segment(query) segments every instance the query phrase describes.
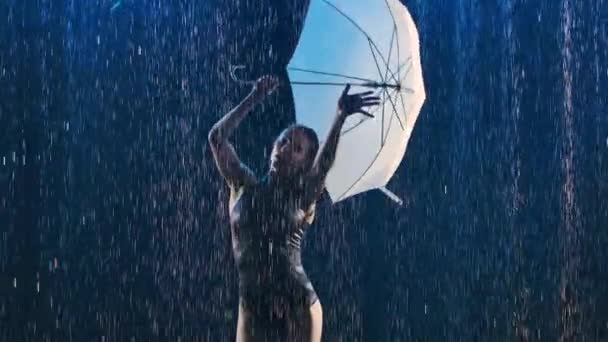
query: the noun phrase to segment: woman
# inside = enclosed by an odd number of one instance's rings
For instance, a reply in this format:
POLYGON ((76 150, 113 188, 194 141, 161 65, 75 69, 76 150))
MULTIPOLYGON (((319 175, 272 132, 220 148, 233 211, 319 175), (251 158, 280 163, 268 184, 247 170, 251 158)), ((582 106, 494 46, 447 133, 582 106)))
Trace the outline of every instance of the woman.
POLYGON ((217 167, 230 188, 229 213, 231 228, 233 253, 239 274, 239 311, 236 340, 240 342, 251 341, 320 341, 322 328, 322 307, 302 265, 300 251, 300 242, 306 229, 314 217, 315 203, 323 191, 325 178, 334 161, 341 128, 347 117, 355 113, 372 116, 362 108, 378 104, 379 98, 370 96, 371 92, 349 95, 347 85, 338 103, 337 114, 323 147, 319 148, 318 138, 313 130, 301 125, 293 125, 284 130, 275 142, 271 154, 269 171, 259 180, 249 168, 242 163, 228 139, 250 110, 278 87, 277 78, 266 76, 259 79, 248 96, 237 106, 212 127, 208 137, 217 167))

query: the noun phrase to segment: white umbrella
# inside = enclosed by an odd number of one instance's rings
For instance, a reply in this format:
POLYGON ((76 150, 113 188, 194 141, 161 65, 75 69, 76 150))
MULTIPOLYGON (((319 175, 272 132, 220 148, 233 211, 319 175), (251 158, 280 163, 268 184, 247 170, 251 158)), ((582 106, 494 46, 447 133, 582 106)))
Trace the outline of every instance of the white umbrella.
POLYGON ((342 131, 335 162, 326 180, 326 188, 334 203, 363 192, 374 189, 381 190, 392 199, 400 203, 400 198, 385 188, 403 159, 410 136, 426 96, 424 88, 420 59, 418 32, 408 10, 397 0, 312 0, 297 48, 288 68, 289 75, 293 88, 297 121, 314 129, 321 139, 325 138, 335 114, 337 101, 346 83, 352 84, 351 93, 355 92, 357 87, 376 90, 376 94, 381 97, 381 104, 370 112, 376 117, 372 119, 361 115, 354 115, 348 118, 342 131))

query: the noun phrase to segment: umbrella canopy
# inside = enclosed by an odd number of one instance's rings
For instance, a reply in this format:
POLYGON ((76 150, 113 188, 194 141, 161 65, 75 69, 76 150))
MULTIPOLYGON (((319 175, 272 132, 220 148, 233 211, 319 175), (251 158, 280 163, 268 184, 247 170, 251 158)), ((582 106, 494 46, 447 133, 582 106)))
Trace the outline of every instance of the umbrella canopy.
POLYGON ((352 85, 351 91, 375 89, 376 95, 381 98, 381 105, 372 109, 373 119, 360 115, 354 115, 348 118, 343 128, 335 162, 326 180, 326 188, 334 203, 368 190, 379 189, 400 203, 400 199, 385 187, 403 159, 409 139, 423 103, 426 98, 420 60, 418 32, 408 10, 397 0, 311 0, 301 37, 293 57, 288 67, 289 76, 293 87, 297 121, 314 129, 322 140, 327 135, 335 113, 338 99, 346 82, 352 85))

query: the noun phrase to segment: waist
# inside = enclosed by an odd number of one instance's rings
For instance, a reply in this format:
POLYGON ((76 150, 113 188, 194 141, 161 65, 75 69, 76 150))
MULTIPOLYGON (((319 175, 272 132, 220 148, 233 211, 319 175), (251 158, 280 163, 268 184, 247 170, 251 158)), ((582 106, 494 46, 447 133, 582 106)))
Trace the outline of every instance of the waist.
POLYGON ((271 238, 256 241, 252 240, 246 241, 238 241, 233 239, 233 256, 240 271, 248 268, 260 269, 258 268, 273 268, 278 270, 301 267, 301 251, 300 246, 292 243, 288 238, 272 239, 271 238))
POLYGON ((301 296, 306 297, 310 291, 314 291, 311 283, 303 267, 299 250, 289 250, 288 248, 277 253, 275 250, 272 254, 262 251, 243 251, 236 260, 239 277, 239 289, 241 295, 250 297, 293 298, 301 296))
POLYGON ((239 282, 244 285, 251 287, 263 287, 267 289, 274 289, 279 290, 284 287, 288 289, 295 286, 305 284, 309 282, 301 261, 301 257, 299 251, 286 251, 267 253, 263 251, 244 251, 235 258, 239 276, 239 282))

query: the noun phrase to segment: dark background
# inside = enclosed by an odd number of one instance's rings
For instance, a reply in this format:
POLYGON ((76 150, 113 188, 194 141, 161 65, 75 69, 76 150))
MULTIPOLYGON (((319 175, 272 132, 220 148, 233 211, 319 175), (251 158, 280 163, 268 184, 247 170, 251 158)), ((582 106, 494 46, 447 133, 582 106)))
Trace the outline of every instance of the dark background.
MULTIPOLYGON (((0 0, 0 341, 127 341, 166 340, 233 341, 237 308, 236 276, 230 248, 225 189, 215 168, 206 141, 208 128, 250 91, 227 78, 229 64, 249 64, 251 77, 271 72, 286 77, 284 67, 295 47, 307 5, 305 0, 159 1, 0 0)), ((404 160, 389 187, 406 198, 406 205, 399 209, 383 195, 373 191, 331 207, 326 199, 320 207, 316 223, 304 242, 305 265, 324 305, 325 341, 608 341, 608 81, 608 2, 601 0, 423 0, 405 1, 419 28, 427 97, 404 160)), ((241 157, 260 174, 267 165, 269 147, 276 134, 295 119, 290 89, 286 86, 248 117, 234 140, 241 157)))

